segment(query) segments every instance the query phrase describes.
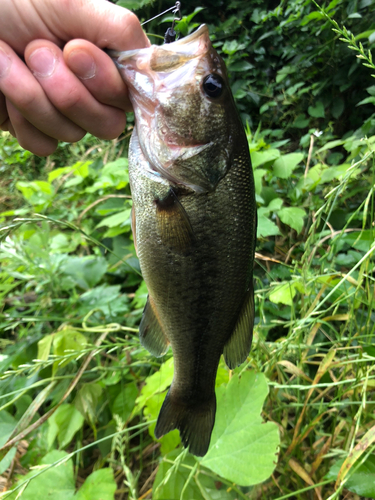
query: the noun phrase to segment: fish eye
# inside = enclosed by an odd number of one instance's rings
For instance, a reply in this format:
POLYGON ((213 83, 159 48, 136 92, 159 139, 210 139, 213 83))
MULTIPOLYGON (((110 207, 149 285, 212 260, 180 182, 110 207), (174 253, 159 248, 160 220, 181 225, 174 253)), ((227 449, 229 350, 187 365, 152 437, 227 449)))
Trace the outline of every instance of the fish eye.
POLYGON ((221 76, 220 76, 216 74, 210 74, 204 78, 203 85, 203 89, 207 96, 211 98, 217 98, 221 96, 224 89, 224 82, 221 76))

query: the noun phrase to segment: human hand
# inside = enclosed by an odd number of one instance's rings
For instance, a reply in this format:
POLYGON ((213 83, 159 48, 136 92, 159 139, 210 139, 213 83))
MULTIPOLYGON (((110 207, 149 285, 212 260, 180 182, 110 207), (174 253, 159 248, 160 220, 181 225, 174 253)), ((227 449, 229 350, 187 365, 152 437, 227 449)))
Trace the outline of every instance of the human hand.
POLYGON ((16 137, 21 146, 40 156, 51 154, 56 148, 58 141, 74 142, 79 140, 88 132, 102 139, 114 139, 123 131, 126 122, 125 112, 131 109, 126 88, 114 63, 101 49, 128 50, 149 46, 149 42, 134 14, 105 0, 8 0, 1 0, 0 35, 0 129, 7 130, 16 137))

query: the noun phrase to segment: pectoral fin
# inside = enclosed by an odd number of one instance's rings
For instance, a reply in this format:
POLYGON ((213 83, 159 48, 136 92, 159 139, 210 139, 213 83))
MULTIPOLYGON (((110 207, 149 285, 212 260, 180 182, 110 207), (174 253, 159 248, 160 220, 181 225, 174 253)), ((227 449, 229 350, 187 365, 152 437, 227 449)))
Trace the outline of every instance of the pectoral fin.
POLYGON ((144 310, 139 329, 139 333, 141 344, 152 354, 157 357, 160 357, 166 353, 169 346, 169 342, 162 328, 161 323, 158 318, 156 309, 151 297, 149 296, 144 310))
POLYGON ((232 334, 224 348, 224 358, 227 365, 230 369, 232 369, 244 362, 249 354, 251 346, 254 320, 254 297, 252 283, 250 288, 246 294, 244 302, 234 330, 232 334))
POLYGON ((184 208, 172 188, 171 188, 163 199, 155 200, 157 217, 157 222, 159 233, 164 244, 176 251, 181 252, 185 252, 194 243, 194 235, 189 218, 184 208))

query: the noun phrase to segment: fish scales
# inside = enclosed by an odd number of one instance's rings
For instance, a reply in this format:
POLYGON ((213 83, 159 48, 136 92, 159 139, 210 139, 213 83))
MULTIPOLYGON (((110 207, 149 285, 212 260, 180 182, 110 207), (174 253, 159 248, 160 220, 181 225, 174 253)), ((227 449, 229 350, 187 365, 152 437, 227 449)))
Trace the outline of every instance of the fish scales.
POLYGON ((247 140, 230 91, 224 64, 210 44, 207 27, 202 26, 193 35, 163 47, 152 47, 117 55, 117 63, 128 86, 136 117, 136 124, 129 147, 129 173, 133 202, 133 232, 142 273, 150 294, 140 326, 141 343, 152 353, 161 356, 171 344, 175 364, 173 381, 159 415, 155 435, 160 437, 174 428, 179 429, 183 443, 192 453, 202 456, 208 449, 216 411, 215 380, 220 357, 223 352, 227 365, 232 368, 246 360, 251 344, 254 311, 253 303, 252 279, 256 229, 256 211, 254 185, 247 140), (214 82, 205 83, 209 75, 214 75, 214 82), (216 84, 223 87, 218 95, 216 84))

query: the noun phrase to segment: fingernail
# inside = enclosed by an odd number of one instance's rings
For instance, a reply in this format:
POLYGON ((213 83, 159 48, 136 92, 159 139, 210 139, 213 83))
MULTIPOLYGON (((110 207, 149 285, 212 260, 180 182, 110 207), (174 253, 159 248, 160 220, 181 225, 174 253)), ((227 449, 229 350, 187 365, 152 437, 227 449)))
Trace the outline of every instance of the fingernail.
POLYGON ((34 75, 38 77, 48 77, 52 75, 55 69, 57 60, 55 55, 50 49, 44 48, 39 48, 32 53, 28 59, 28 64, 34 75))
POLYGON ((0 48, 0 78, 2 78, 6 76, 9 70, 11 64, 11 60, 10 58, 3 49, 0 48))
POLYGON ((80 50, 74 50, 69 54, 68 59, 68 65, 75 75, 84 80, 93 78, 96 73, 96 65, 94 60, 87 52, 80 50))

